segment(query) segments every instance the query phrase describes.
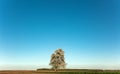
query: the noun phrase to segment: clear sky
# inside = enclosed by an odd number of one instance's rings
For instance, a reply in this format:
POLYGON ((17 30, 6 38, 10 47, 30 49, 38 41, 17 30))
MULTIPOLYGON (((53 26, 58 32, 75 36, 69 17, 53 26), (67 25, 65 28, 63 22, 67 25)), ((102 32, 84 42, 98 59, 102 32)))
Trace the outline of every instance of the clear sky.
POLYGON ((0 69, 34 69, 42 67, 49 67, 49 63, 51 54, 58 48, 62 48, 65 52, 66 61, 68 66, 66 67, 71 68, 99 68, 106 69, 104 68, 118 69, 120 65, 120 1, 118 0, 0 0, 0 69))

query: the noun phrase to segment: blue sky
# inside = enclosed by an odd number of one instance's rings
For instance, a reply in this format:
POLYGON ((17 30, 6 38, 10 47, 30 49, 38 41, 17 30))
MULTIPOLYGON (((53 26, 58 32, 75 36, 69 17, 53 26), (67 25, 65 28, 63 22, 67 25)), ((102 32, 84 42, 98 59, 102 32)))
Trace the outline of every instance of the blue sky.
MULTIPOLYGON (((65 52, 66 61, 68 65, 68 69, 69 68, 73 66, 76 68, 83 68, 81 67, 89 68, 93 68, 93 66, 99 66, 104 69, 106 65, 107 66, 112 66, 108 68, 117 68, 115 67, 119 65, 120 65, 120 31, 120 1, 118 0, 0 0, 0 59, 1 57, 0 64, 2 66, 7 66, 3 69, 15 69, 15 68, 20 69, 19 65, 20 66, 25 66, 21 69, 29 69, 29 67, 24 67, 30 65, 32 70, 33 69, 37 68, 34 66, 43 67, 48 67, 49 65, 50 55, 58 48, 62 48, 65 52), (13 66, 10 68, 8 68, 8 66, 13 66)), ((120 67, 117 67, 118 68, 120 69, 120 67)))

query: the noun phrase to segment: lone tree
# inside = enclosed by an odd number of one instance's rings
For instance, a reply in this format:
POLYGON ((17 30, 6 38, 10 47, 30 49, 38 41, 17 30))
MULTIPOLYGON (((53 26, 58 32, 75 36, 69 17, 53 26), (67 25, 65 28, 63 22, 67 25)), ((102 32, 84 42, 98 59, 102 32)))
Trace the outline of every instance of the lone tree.
POLYGON ((61 69, 65 69, 66 63, 65 64, 64 51, 61 49, 59 49, 55 51, 51 56, 50 64, 48 64, 52 66, 52 69, 56 69, 54 70, 61 69))

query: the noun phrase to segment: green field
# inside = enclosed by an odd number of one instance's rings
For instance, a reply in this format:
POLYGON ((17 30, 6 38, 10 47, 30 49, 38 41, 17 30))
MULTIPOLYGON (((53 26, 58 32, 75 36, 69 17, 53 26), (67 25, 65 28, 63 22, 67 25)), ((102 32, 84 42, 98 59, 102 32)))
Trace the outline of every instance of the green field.
POLYGON ((120 74, 120 72, 64 72, 62 73, 55 73, 58 74, 120 74))
POLYGON ((36 74, 120 74, 120 72, 61 72, 57 73, 59 72, 56 72, 52 73, 33 73, 36 74))
POLYGON ((41 69, 37 69, 39 70, 8 70, 0 71, 0 74, 120 74, 120 70, 97 70, 83 69, 69 69, 54 71, 56 70, 47 69, 45 70, 41 69))

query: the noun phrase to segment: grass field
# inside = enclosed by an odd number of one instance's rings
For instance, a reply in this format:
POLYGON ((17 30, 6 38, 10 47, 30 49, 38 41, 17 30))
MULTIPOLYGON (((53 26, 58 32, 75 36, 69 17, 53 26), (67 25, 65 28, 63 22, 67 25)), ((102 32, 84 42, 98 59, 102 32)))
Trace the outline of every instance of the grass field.
POLYGON ((0 74, 120 74, 120 70, 93 70, 79 69, 72 69, 60 70, 56 71, 52 70, 42 70, 40 69, 36 71, 34 70, 8 70, 0 71, 0 74))

